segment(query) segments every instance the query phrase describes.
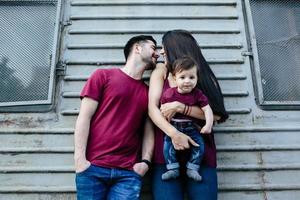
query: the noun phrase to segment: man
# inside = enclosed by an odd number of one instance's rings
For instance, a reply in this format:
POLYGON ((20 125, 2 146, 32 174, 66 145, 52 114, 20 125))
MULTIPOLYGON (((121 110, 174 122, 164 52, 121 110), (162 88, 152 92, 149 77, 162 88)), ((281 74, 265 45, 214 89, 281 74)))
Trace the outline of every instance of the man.
POLYGON ((145 70, 150 69, 154 67, 159 56, 156 50, 156 41, 150 36, 141 35, 132 38, 128 41, 124 49, 126 63, 123 68, 107 69, 99 69, 94 72, 87 82, 82 91, 80 96, 82 100, 80 110, 75 129, 75 151, 74 155, 76 171, 77 200, 116 199, 120 200, 125 199, 131 200, 139 199, 141 184, 141 177, 148 171, 154 145, 154 136, 152 124, 147 115, 148 105, 148 88, 142 80, 142 76, 145 70), (142 150, 140 160, 139 157, 141 146, 142 150))

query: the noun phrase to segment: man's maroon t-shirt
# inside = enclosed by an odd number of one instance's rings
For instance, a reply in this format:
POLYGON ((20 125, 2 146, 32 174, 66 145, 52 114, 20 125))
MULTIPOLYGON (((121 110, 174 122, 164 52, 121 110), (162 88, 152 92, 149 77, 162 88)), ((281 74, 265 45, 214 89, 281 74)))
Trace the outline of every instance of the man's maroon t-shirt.
POLYGON ((129 76, 119 69, 99 69, 94 72, 88 80, 81 93, 80 98, 89 97, 99 102, 98 107, 94 115, 91 120, 90 129, 86 152, 87 159, 93 164, 99 166, 111 168, 120 168, 132 170, 133 165, 137 162, 141 147, 141 135, 142 137, 144 123, 147 116, 148 100, 148 87, 142 80, 136 80, 129 76))

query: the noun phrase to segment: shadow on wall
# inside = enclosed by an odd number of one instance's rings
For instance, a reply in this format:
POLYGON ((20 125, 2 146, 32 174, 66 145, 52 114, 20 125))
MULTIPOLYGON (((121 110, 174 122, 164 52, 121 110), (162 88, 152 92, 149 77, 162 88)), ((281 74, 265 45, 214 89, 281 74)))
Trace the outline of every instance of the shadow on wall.
MULTIPOLYGON (((9 67, 9 60, 7 57, 3 57, 0 61, 0 102, 15 102, 24 101, 45 100, 48 98, 49 76, 49 69, 46 67, 37 67, 31 77, 28 77, 29 74, 23 73, 24 80, 30 80, 29 84, 25 84, 16 74, 16 70, 9 67)), ((26 69, 19 69, 22 70, 26 71, 26 69)))
POLYGON ((16 101, 19 93, 24 93, 25 88, 21 80, 14 75, 15 72, 16 71, 8 67, 9 60, 7 57, 3 57, 0 62, 0 102, 7 102, 16 101))

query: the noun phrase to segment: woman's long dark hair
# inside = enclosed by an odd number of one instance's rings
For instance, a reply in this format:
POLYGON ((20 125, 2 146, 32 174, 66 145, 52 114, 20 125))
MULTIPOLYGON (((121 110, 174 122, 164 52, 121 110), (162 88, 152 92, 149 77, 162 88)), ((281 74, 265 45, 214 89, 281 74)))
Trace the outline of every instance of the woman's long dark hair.
POLYGON ((224 103, 224 99, 218 81, 205 59, 196 40, 188 31, 182 30, 173 30, 166 32, 163 36, 162 41, 166 55, 167 65, 168 71, 171 72, 173 71, 172 66, 175 60, 179 58, 184 56, 188 56, 192 58, 197 62, 198 66, 198 80, 197 87, 202 90, 209 100, 210 105, 214 113, 221 116, 220 122, 224 121, 228 118, 228 114, 225 109, 224 103))

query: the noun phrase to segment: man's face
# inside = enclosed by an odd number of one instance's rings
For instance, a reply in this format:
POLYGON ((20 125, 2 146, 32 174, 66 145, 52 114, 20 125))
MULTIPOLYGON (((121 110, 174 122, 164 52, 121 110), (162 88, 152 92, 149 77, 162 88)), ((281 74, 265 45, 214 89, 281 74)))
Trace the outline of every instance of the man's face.
POLYGON ((196 85, 197 83, 197 69, 195 65, 193 68, 186 70, 180 71, 182 72, 177 72, 174 77, 178 88, 177 89, 179 93, 183 94, 191 92, 196 85))
POLYGON ((141 58, 143 62, 147 65, 146 69, 154 69, 156 65, 159 54, 156 49, 156 46, 152 41, 148 40, 147 41, 141 44, 142 49, 141 50, 141 58))

